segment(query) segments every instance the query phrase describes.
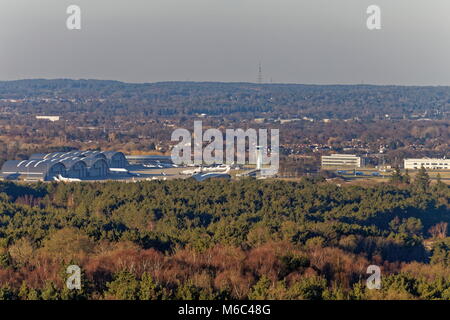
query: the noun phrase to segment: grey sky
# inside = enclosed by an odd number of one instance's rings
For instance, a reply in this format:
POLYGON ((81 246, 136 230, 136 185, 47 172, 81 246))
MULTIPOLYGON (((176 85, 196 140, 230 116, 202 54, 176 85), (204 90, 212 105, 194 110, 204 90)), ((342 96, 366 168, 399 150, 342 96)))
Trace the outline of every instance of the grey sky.
POLYGON ((450 85, 450 0, 197 0, 0 0, 0 80, 31 78, 86 78, 109 79, 133 82, 147 82, 181 80, 202 81, 257 81, 258 62, 262 61, 264 81, 289 83, 356 83, 434 85, 450 85), (366 27, 366 8, 372 4, 378 4, 382 9, 383 30, 370 32, 366 27), (71 4, 78 4, 82 10, 82 31, 70 31, 66 29, 66 8, 71 4))

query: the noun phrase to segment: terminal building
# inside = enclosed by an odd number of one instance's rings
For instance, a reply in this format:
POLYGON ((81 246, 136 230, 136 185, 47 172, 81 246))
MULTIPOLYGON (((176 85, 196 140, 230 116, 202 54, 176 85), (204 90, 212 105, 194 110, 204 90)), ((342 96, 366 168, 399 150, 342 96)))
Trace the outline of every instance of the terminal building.
POLYGON ((126 159, 130 164, 135 165, 156 165, 160 164, 167 165, 171 165, 173 164, 172 157, 170 156, 154 155, 128 155, 127 154, 126 159))
POLYGON ((321 166, 326 168, 326 167, 330 168, 331 167, 355 167, 359 168, 364 167, 365 163, 364 158, 356 156, 357 155, 343 154, 333 154, 329 156, 322 156, 321 161, 321 166))
POLYGON ((422 168, 420 167, 424 167, 425 169, 434 170, 450 170, 450 159, 438 159, 426 158, 422 158, 420 159, 405 159, 404 162, 404 168, 406 169, 417 170, 422 168))
POLYGON ((128 163, 124 154, 120 152, 112 151, 100 152, 102 151, 72 151, 68 152, 57 152, 45 154, 34 154, 27 160, 14 160, 6 161, 2 167, 1 172, 1 176, 6 179, 14 180, 37 181, 51 181, 61 179, 94 180, 99 180, 106 179, 110 176, 111 172, 118 169, 127 171, 128 163))

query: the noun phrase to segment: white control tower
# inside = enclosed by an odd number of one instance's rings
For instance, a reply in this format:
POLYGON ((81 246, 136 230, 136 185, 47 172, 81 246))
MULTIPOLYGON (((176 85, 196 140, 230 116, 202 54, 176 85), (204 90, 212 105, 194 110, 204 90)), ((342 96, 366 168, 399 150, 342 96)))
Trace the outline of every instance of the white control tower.
POLYGON ((261 170, 262 169, 263 161, 263 147, 261 146, 256 146, 256 168, 257 170, 261 170))

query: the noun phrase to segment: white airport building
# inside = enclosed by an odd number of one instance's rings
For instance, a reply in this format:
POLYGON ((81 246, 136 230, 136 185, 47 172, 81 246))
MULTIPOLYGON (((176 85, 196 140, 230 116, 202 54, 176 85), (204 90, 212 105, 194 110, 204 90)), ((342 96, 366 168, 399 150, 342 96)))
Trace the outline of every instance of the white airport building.
POLYGON ((417 170, 421 168, 422 166, 426 169, 433 170, 450 170, 450 159, 422 158, 420 159, 405 159, 404 162, 404 168, 407 169, 417 170))
POLYGON ((322 156, 321 161, 321 166, 324 167, 357 167, 359 168, 364 167, 364 159, 361 157, 355 155, 347 154, 333 154, 329 156, 322 156))
POLYGON ((52 122, 55 122, 60 120, 60 116, 36 116, 36 119, 41 120, 48 120, 52 122))

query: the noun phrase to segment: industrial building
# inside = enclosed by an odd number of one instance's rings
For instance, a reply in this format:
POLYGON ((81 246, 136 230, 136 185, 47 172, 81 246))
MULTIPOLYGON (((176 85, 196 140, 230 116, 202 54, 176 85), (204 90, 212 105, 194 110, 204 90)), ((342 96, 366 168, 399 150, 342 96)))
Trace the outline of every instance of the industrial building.
POLYGON ((48 120, 52 122, 55 122, 60 120, 60 116, 36 116, 35 118, 38 120, 48 120))
POLYGON ((27 160, 14 160, 6 161, 2 167, 1 174, 3 178, 14 180, 39 181, 49 181, 61 179, 96 180, 107 179, 110 175, 112 171, 119 169, 126 171, 128 163, 124 154, 120 152, 112 151, 100 152, 102 151, 72 151, 68 152, 58 152, 43 154, 34 154, 27 160))
POLYGON ((450 170, 450 159, 442 159, 423 158, 419 159, 405 159, 404 162, 404 168, 406 169, 417 170, 424 166, 425 169, 434 170, 450 170))
POLYGON ((137 165, 172 165, 173 163, 172 158, 171 156, 151 155, 128 155, 127 154, 126 159, 130 164, 137 165))
POLYGON ((324 167, 357 167, 359 168, 364 167, 364 158, 355 155, 345 154, 333 154, 329 156, 322 156, 321 166, 324 167))

